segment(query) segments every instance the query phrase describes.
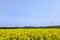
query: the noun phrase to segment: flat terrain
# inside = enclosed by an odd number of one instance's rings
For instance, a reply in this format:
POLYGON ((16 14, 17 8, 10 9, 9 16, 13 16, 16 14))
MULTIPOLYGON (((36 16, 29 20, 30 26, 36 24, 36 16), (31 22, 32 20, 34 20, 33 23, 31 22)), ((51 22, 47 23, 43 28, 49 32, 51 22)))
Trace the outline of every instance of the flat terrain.
POLYGON ((60 40, 60 29, 56 28, 48 28, 50 29, 46 28, 48 29, 44 28, 40 28, 36 29, 37 28, 33 29, 0 29, 0 40, 60 40))

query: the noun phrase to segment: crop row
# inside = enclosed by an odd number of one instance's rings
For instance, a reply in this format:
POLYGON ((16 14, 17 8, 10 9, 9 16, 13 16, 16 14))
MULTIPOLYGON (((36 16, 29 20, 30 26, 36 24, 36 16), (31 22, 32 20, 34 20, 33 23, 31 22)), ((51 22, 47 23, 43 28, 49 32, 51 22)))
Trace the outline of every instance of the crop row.
POLYGON ((4 30, 0 30, 0 40, 60 40, 60 29, 14 29, 16 30, 11 29, 7 30, 8 29, 4 30))

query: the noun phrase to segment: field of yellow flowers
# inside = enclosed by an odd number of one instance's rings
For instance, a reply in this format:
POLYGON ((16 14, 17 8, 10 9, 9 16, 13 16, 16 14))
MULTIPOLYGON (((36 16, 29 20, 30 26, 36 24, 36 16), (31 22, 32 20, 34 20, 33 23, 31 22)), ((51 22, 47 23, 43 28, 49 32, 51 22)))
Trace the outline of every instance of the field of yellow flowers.
POLYGON ((60 29, 55 29, 51 28, 53 29, 0 29, 0 40, 60 40, 60 29))

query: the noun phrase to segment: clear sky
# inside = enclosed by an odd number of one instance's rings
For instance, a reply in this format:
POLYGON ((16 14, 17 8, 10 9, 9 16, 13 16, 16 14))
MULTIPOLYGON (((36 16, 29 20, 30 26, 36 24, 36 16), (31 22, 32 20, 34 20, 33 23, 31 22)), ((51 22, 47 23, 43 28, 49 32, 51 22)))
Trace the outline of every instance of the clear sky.
POLYGON ((0 26, 42 26, 55 25, 59 25, 60 23, 60 0, 0 0, 0 26))

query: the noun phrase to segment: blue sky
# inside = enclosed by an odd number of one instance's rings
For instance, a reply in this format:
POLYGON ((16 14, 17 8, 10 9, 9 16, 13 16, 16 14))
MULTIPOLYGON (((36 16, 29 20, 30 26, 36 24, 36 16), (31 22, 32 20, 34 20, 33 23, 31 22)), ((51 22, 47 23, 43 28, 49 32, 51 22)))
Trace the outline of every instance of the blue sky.
POLYGON ((0 0, 0 26, 45 26, 56 25, 60 25, 60 0, 0 0))

